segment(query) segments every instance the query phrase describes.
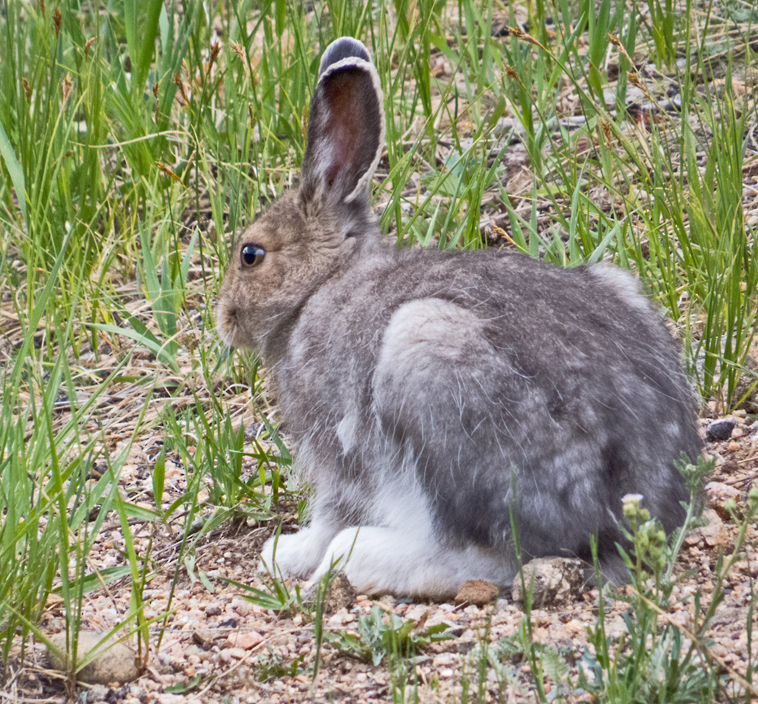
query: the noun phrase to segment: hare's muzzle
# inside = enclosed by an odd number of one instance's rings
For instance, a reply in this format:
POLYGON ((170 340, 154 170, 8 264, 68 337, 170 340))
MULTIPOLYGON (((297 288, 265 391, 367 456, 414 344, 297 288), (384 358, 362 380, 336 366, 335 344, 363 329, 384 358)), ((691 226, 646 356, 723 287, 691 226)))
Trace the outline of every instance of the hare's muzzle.
POLYGON ((218 334, 222 341, 233 347, 239 346, 235 342, 238 332, 237 308, 220 301, 217 305, 215 310, 216 328, 218 334))

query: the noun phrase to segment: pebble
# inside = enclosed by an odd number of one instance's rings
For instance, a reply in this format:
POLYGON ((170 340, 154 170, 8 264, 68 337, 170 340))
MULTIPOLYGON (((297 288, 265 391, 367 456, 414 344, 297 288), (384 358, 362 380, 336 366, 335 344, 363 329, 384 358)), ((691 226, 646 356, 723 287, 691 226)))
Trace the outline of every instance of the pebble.
POLYGON ((534 559, 523 566, 524 582, 518 575, 514 578, 512 588, 512 597, 515 602, 522 602, 524 597, 522 587, 532 588, 533 605, 541 607, 556 607, 566 605, 578 600, 584 584, 584 578, 581 561, 573 558, 550 557, 534 559))
POLYGON ((724 520, 732 520, 732 516, 725 506, 729 500, 735 503, 735 513, 739 515, 736 506, 740 499, 740 491, 733 487, 727 484, 719 482, 709 482, 704 488, 707 503, 708 507, 712 509, 724 520))
POLYGON ((252 610, 252 605, 245 600, 238 597, 234 597, 231 602, 231 608, 238 613, 237 614, 241 616, 245 616, 249 614, 252 610))
POLYGON ((727 419, 722 419, 712 422, 708 427, 706 433, 706 439, 710 441, 724 441, 729 439, 736 424, 733 420, 727 419))
POLYGON ((263 636, 259 633, 255 631, 236 631, 229 635, 225 642, 225 646, 229 648, 239 648, 245 650, 249 650, 260 644, 263 640, 263 636))
POLYGON ((186 698, 180 694, 166 693, 162 693, 157 695, 157 702, 160 704, 186 704, 186 698))
POLYGON ((723 658, 729 654, 729 650, 723 645, 718 642, 711 647, 711 651, 719 657, 723 658))
POLYGON ((406 619, 411 619, 417 622, 421 619, 424 614, 428 613, 428 606, 421 604, 417 604, 419 605, 414 605, 406 611, 404 615, 406 619))
MULTIPOLYGON (((704 543, 710 547, 723 546, 728 542, 729 536, 727 530, 718 514, 711 508, 703 510, 703 517, 708 521, 708 525, 695 529, 688 534, 685 539, 685 543, 689 546, 694 546, 704 543)), ((711 586, 707 582, 702 585, 704 590, 711 586)))

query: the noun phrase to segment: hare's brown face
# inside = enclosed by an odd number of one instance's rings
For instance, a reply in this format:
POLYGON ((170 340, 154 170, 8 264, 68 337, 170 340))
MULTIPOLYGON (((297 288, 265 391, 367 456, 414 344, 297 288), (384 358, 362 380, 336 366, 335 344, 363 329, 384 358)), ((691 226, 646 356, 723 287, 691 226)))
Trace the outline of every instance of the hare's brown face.
POLYGON ((222 339, 231 345, 254 348, 268 356, 283 348, 302 308, 311 296, 333 276, 348 266, 361 238, 365 239, 374 222, 369 206, 369 185, 382 151, 384 135, 384 121, 379 77, 364 46, 353 39, 332 43, 323 56, 308 125, 308 143, 304 156, 299 189, 281 196, 260 219, 236 238, 216 309, 217 328, 222 339))
POLYGON ((272 336, 287 328, 306 298, 340 265, 346 248, 340 228, 326 228, 319 219, 303 214, 301 204, 295 194, 285 194, 255 223, 238 235, 231 251, 228 268, 219 294, 216 315, 217 328, 221 338, 230 345, 265 350, 272 336))

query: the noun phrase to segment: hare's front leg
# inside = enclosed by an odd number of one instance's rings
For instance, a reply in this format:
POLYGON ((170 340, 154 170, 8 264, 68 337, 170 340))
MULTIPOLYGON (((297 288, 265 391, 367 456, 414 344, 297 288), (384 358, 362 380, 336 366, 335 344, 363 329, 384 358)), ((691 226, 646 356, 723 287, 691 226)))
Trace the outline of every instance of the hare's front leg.
POLYGON ((317 482, 316 493, 311 506, 311 519, 308 525, 294 534, 274 535, 265 543, 260 556, 259 571, 268 571, 278 576, 281 572, 284 577, 305 578, 310 576, 321 562, 329 544, 342 528, 347 525, 340 517, 340 493, 337 489, 338 485, 332 482, 322 482, 320 487, 317 482))
POLYGON ((330 542, 338 532, 338 528, 325 516, 314 516, 310 525, 293 534, 273 536, 265 543, 261 553, 259 571, 269 571, 277 575, 281 573, 284 577, 307 578, 312 574, 321 561, 330 542))

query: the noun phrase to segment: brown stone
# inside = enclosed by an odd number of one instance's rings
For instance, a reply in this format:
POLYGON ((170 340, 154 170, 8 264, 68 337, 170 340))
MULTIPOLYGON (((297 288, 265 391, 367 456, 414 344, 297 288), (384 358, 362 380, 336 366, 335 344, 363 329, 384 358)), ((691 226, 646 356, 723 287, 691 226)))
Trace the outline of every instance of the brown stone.
POLYGON ((712 509, 705 509, 703 512, 703 518, 707 520, 708 524, 702 527, 697 528, 690 532, 685 539, 685 543, 689 546, 696 546, 704 544, 709 547, 725 546, 730 538, 727 530, 718 514, 712 509))
POLYGON ((499 588, 493 583, 483 580, 467 580, 463 584, 458 594, 455 598, 455 605, 468 604, 472 604, 481 607, 496 601, 499 595, 499 588))
POLYGON ((235 631, 230 634, 226 640, 225 645, 228 648, 240 648, 244 650, 249 650, 260 644, 263 640, 263 636, 256 631, 235 631))

